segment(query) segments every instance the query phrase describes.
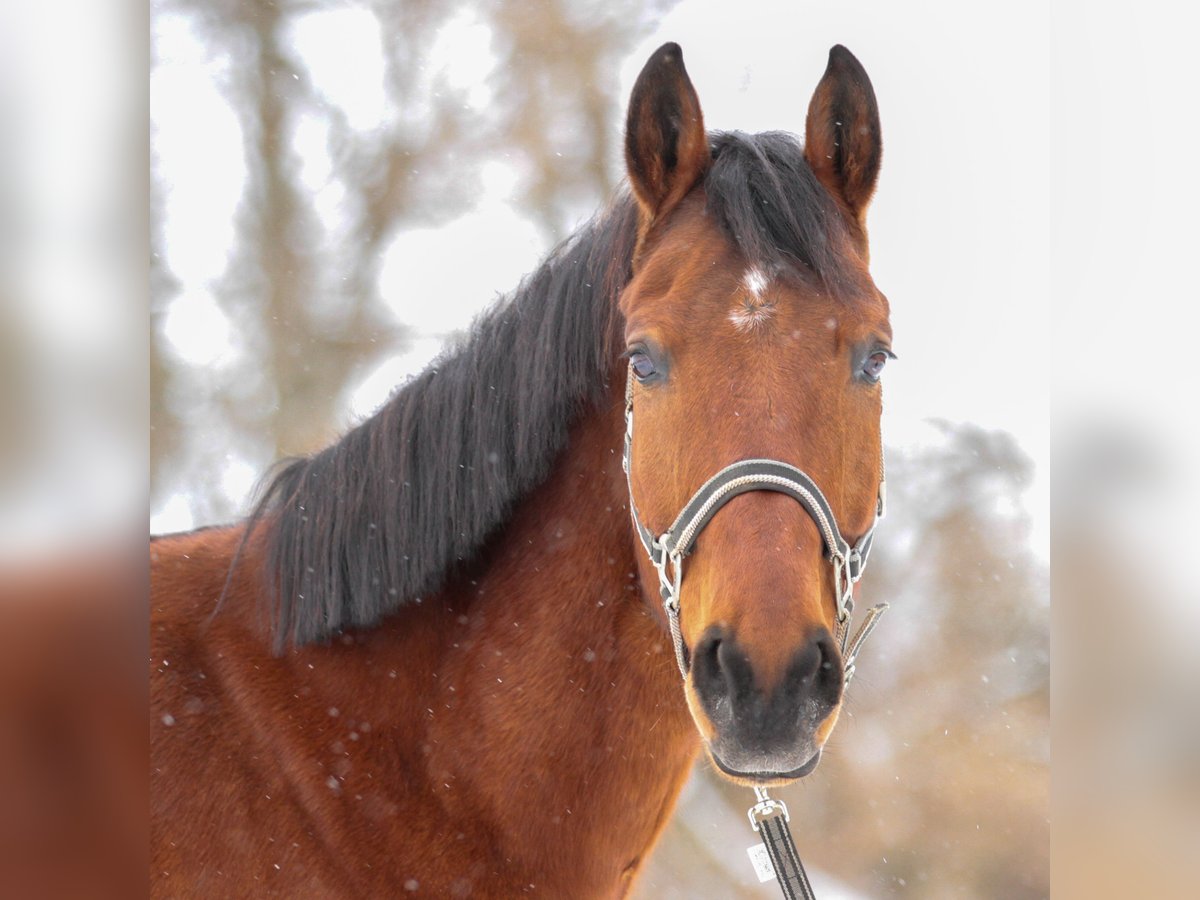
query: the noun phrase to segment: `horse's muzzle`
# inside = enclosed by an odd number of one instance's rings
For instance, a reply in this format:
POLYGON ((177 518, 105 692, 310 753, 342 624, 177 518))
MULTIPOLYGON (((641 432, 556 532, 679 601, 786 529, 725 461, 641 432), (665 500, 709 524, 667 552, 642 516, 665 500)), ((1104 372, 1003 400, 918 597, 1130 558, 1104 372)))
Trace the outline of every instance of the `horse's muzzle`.
POLYGON ((694 697, 713 728, 708 747, 717 767, 732 777, 765 782, 791 780, 808 775, 819 763, 822 740, 817 737, 821 726, 837 708, 842 694, 843 672, 835 641, 824 627, 818 630, 795 651, 782 676, 775 684, 765 688, 756 676, 752 657, 726 627, 711 626, 694 649, 691 675, 694 697))

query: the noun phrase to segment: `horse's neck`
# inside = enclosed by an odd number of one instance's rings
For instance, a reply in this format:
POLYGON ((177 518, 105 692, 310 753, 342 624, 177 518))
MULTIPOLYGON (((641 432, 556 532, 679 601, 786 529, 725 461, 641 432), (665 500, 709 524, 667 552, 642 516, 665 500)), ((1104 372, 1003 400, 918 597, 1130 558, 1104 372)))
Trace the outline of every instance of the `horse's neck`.
MULTIPOLYGON (((319 691, 344 722, 369 719, 371 743, 387 740, 399 771, 372 775, 396 779, 392 789, 412 797, 420 812, 434 817, 448 833, 472 835, 507 865, 572 896, 619 891, 623 873, 631 875, 665 823, 695 755, 697 743, 665 627, 641 595, 620 458, 622 434, 619 404, 579 425, 549 480, 530 495, 487 549, 484 560, 440 594, 408 608, 354 642, 312 649, 327 674, 319 691)), ((303 650, 292 661, 301 672, 312 661, 303 650)))
POLYGON ((599 867, 632 865, 654 840, 689 769, 697 743, 665 627, 644 600, 639 583, 620 452, 623 433, 619 406, 579 427, 552 477, 522 505, 492 553, 487 571, 451 592, 458 635, 445 654, 428 734, 444 749, 433 781, 449 793, 462 788, 479 792, 492 812, 501 837, 543 830, 539 852, 565 853, 572 868, 591 855, 599 867))

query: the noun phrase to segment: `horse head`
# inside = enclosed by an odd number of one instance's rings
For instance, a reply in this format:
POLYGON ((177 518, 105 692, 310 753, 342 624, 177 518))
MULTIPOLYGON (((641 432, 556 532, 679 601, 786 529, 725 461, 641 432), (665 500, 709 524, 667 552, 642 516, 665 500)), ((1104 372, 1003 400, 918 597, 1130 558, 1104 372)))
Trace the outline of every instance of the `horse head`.
POLYGON ((891 354, 888 303, 869 275, 865 212, 875 187, 881 155, 879 119, 872 86, 857 59, 837 46, 809 104, 804 146, 788 134, 709 134, 678 46, 670 43, 653 54, 635 84, 628 113, 625 150, 629 179, 640 212, 632 279, 621 295, 628 373, 627 464, 631 505, 646 553, 639 552, 641 581, 648 596, 666 595, 688 706, 711 758, 726 775, 758 786, 786 782, 812 772, 839 715, 848 665, 845 638, 851 595, 850 557, 865 549, 882 506, 881 371, 891 354))

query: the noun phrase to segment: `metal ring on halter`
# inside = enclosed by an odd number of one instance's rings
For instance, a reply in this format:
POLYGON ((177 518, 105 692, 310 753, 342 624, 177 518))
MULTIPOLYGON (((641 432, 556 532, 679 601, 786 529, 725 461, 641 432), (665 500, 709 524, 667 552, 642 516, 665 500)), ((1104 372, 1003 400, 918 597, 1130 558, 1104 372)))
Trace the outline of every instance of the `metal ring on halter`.
POLYGON ((831 558, 834 570, 834 583, 837 600, 837 618, 839 623, 845 623, 850 614, 853 604, 853 582, 850 577, 848 560, 838 552, 831 558))
POLYGON ((748 810, 748 817, 754 831, 759 831, 761 819, 775 813, 782 813, 785 821, 790 823, 790 816, 786 804, 781 800, 770 798, 765 788, 754 787, 756 798, 758 802, 748 810))
POLYGON ((659 561, 652 561, 658 573, 661 592, 665 603, 672 604, 677 610, 679 603, 678 599, 682 575, 682 561, 680 555, 676 553, 668 553, 665 549, 665 540, 668 535, 663 535, 658 542, 663 549, 659 561), (669 578, 667 572, 668 562, 673 574, 669 578))

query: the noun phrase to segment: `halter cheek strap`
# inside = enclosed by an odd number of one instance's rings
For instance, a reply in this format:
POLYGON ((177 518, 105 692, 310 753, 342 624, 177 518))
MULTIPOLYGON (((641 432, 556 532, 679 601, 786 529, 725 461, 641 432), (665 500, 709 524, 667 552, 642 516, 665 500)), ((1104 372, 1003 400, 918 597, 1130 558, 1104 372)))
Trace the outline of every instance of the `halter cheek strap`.
POLYGON ((847 640, 854 606, 854 587, 865 569, 876 526, 885 513, 885 480, 882 466, 875 518, 867 532, 852 546, 841 536, 832 508, 814 481, 803 471, 787 463, 769 459, 740 460, 720 470, 698 489, 665 533, 656 537, 642 522, 635 503, 630 472, 633 431, 633 369, 627 373, 623 464, 629 490, 632 520, 640 540, 659 576, 659 585, 680 672, 686 680, 691 662, 679 627, 679 607, 683 558, 691 552, 700 532, 726 503, 742 493, 762 490, 782 493, 796 499, 818 526, 827 559, 832 564, 837 602, 837 639, 842 653, 845 685, 852 679, 859 650, 888 606, 885 602, 869 609, 852 642, 847 640))

